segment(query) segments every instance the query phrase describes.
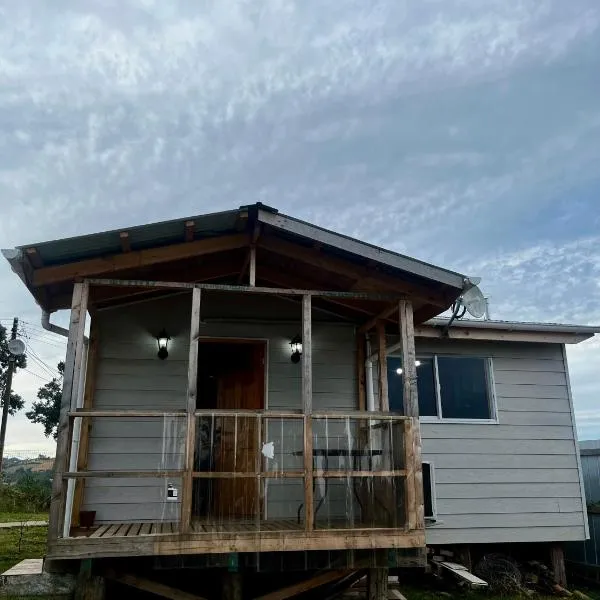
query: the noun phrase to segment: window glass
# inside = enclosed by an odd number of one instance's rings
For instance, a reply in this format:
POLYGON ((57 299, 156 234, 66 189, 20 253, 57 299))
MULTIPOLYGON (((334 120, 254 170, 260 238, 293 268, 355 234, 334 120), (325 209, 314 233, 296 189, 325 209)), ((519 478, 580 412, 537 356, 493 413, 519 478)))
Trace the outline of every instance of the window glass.
MULTIPOLYGON (((419 414, 421 416, 437 416, 437 407, 435 389, 435 384, 433 362, 433 357, 419 358, 417 361, 417 379, 419 414)), ((390 411, 403 413, 403 380, 401 362, 401 358, 389 356, 387 360, 388 392, 390 411)))
POLYGON ((486 359, 482 358, 460 357, 438 357, 438 370, 441 396, 442 418, 479 419, 492 419, 488 394, 488 388, 486 368, 486 359))

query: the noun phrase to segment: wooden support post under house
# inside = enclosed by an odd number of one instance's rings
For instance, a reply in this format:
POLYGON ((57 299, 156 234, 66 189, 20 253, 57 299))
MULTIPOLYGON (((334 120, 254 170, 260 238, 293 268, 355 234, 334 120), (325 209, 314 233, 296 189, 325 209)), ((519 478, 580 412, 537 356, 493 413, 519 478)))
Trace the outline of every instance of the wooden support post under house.
POLYGON ((357 375, 358 397, 358 410, 362 411, 366 410, 366 369, 365 365, 366 357, 366 340, 364 335, 360 333, 356 333, 357 350, 356 354, 357 366, 357 375))
POLYGON ((389 411, 388 385, 387 376, 387 360, 386 339, 385 326, 384 321, 380 320, 376 323, 378 346, 378 362, 379 366, 378 373, 379 409, 383 412, 389 411))
POLYGON ((74 597, 74 600, 104 600, 106 597, 106 592, 105 577, 93 573, 93 561, 90 559, 84 559, 80 565, 80 570, 78 574, 74 597))
POLYGON ((406 484, 407 493, 406 504, 409 529, 424 529, 424 502, 421 451, 421 438, 420 434, 416 363, 416 357, 414 337, 414 325, 412 304, 410 300, 404 298, 399 301, 398 310, 402 358, 404 411, 405 416, 411 417, 411 422, 409 435, 405 437, 407 463, 406 467, 407 471, 406 484))
POLYGON ((242 600, 243 586, 243 577, 241 573, 235 572, 223 572, 222 591, 222 596, 223 600, 242 600))
POLYGON ((183 478, 180 530, 183 533, 191 531, 194 461, 196 421, 195 413, 197 404, 198 356, 199 348, 201 298, 201 288, 193 288, 190 330, 190 338, 188 372, 187 415, 186 438, 185 471, 183 478))
POLYGON ((55 464, 52 485, 52 491, 49 515, 48 536, 49 543, 57 540, 62 530, 65 515, 66 499, 66 486, 62 476, 68 470, 69 452, 69 444, 73 425, 68 415, 69 411, 74 407, 78 389, 84 345, 85 321, 89 289, 88 283, 74 283, 65 366, 59 421, 57 431, 57 443, 55 464))
POLYGON ((370 568, 367 577, 367 600, 387 600, 388 596, 388 584, 389 568, 370 568))
MULTIPOLYGON (((87 367, 86 371, 83 404, 82 408, 90 411, 93 407, 93 399, 95 391, 98 360, 99 334, 99 328, 97 318, 91 318, 90 334, 87 357, 87 367)), ((93 424, 91 417, 82 417, 79 440, 76 470, 79 472, 87 469, 90 432, 93 424)), ((85 478, 76 479, 72 513, 72 523, 77 526, 79 523, 79 515, 83 502, 85 483, 85 478)))
POLYGON ((550 547, 550 556, 552 567, 554 582, 562 587, 567 587, 567 580, 563 548, 561 544, 552 544, 550 547))
POLYGON ((304 421, 304 498, 305 520, 305 530, 314 530, 313 491, 313 443, 312 420, 312 333, 311 296, 304 294, 302 302, 302 355, 301 359, 302 365, 302 397, 304 421))

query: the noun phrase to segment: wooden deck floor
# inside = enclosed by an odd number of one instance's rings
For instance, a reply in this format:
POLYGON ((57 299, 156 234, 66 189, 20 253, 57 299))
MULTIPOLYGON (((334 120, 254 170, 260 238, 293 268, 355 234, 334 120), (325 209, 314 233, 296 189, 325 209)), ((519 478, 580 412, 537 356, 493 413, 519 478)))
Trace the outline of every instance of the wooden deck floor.
MULTIPOLYGON (((103 524, 88 529, 84 528, 72 528, 71 537, 80 537, 105 539, 119 537, 131 537, 179 534, 179 524, 175 522, 140 522, 136 523, 121 523, 103 524)), ((259 522, 247 520, 233 520, 216 523, 203 520, 193 521, 191 533, 198 534, 290 532, 295 531, 304 531, 304 524, 292 519, 281 519, 277 520, 263 520, 259 522)), ((317 521, 316 530, 343 530, 347 531, 372 529, 375 533, 378 529, 366 524, 356 523, 352 526, 345 520, 317 521)))

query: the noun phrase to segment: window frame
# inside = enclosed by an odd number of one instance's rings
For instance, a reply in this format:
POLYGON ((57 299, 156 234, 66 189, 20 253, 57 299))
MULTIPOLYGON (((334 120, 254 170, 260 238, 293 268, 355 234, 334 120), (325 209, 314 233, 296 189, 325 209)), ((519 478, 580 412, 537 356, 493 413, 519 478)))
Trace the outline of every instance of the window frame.
MULTIPOLYGON (((498 411, 492 357, 468 354, 453 354, 421 353, 416 356, 416 360, 423 359, 433 359, 433 364, 434 386, 436 399, 437 416, 423 416, 419 415, 419 420, 423 423, 439 423, 476 424, 499 424, 498 411), (487 392, 490 414, 490 418, 484 419, 456 418, 444 417, 442 408, 441 387, 439 375, 438 360, 439 357, 446 358, 470 358, 483 359, 485 367, 485 376, 487 388, 487 392)), ((398 358, 399 355, 391 354, 386 358, 398 358)))

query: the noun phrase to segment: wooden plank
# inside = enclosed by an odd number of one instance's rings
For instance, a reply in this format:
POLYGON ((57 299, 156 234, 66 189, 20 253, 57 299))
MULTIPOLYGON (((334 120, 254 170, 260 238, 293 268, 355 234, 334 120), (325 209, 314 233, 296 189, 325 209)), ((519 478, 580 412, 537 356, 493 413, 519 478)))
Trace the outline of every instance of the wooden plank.
POLYGON ((366 477, 403 477, 407 475, 408 471, 406 470, 383 470, 379 471, 371 470, 359 470, 355 471, 349 470, 314 470, 314 477, 319 478, 343 478, 366 477))
POLYGON ((142 523, 136 523, 132 524, 128 532, 127 531, 127 536, 135 536, 139 535, 141 527, 142 527, 142 523))
POLYGON ((132 287, 158 289, 192 289, 196 288, 211 291, 215 291, 239 293, 248 293, 269 295, 298 296, 307 296, 342 298, 359 300, 386 301, 397 300, 398 295, 393 293, 306 289, 284 288, 254 286, 256 287, 226 284, 190 283, 191 282, 147 280, 133 280, 102 278, 90 278, 86 280, 90 285, 99 286, 124 287, 132 287))
POLYGON ((120 536, 125 536, 132 525, 128 523, 125 523, 120 525, 120 526, 114 535, 117 536, 122 537, 120 536))
POLYGON ((357 350, 356 354, 357 366, 357 377, 358 399, 358 411, 366 411, 366 368, 365 364, 366 358, 366 341, 364 335, 357 333, 356 338, 357 350))
POLYGON ((63 265, 43 267, 34 271, 33 278, 33 285, 37 287, 84 277, 88 277, 115 272, 126 269, 131 269, 210 254, 243 247, 248 245, 248 234, 233 234, 217 237, 207 238, 190 242, 111 255, 99 258, 88 259, 63 265))
POLYGON ((161 470, 157 470, 153 471, 93 471, 71 472, 64 472, 60 474, 62 479, 79 478, 167 478, 180 477, 185 473, 181 470, 169 470, 165 471, 161 470))
POLYGON ((119 417, 127 417, 134 418, 155 417, 159 418, 170 417, 187 417, 187 412, 182 410, 176 411, 144 410, 92 410, 83 408, 71 411, 69 413, 69 418, 84 417, 102 418, 119 417))
MULTIPOLYGON (((98 360, 99 336, 99 328, 97 318, 92 318, 90 329, 90 336, 88 345, 87 362, 87 367, 83 403, 83 408, 89 410, 92 408, 95 389, 98 360)), ((81 422, 79 445, 76 467, 77 471, 83 471, 87 469, 90 434, 92 423, 91 419, 85 418, 81 422)), ((77 479, 75 485, 72 513, 72 522, 79 526, 79 514, 83 503, 85 482, 85 479, 77 479)))
POLYGON ((90 537, 100 537, 105 534, 108 530, 110 526, 108 525, 101 525, 96 531, 92 533, 90 537))
POLYGON ((62 475, 68 469, 69 440, 72 427, 68 416, 68 412, 74 404, 72 399, 76 397, 80 366, 83 350, 85 323, 89 286, 85 283, 75 283, 74 287, 66 357, 60 413, 57 431, 57 446, 52 488, 52 494, 49 515, 48 538, 49 542, 58 538, 62 531, 63 520, 65 516, 66 488, 62 475))
POLYGON ((406 421, 404 424, 405 466, 407 472, 405 482, 405 491, 406 521, 408 529, 411 531, 416 529, 416 512, 415 507, 416 503, 415 492, 415 479, 414 475, 415 469, 413 434, 413 426, 412 422, 406 421))
POLYGON ((180 590, 173 587, 144 578, 137 575, 129 574, 117 574, 113 571, 107 573, 107 578, 121 584, 172 600, 205 600, 203 597, 180 590))
POLYGON ((191 527, 192 498, 193 494, 193 479, 196 423, 197 395, 198 366, 201 308, 201 290, 194 287, 192 298, 191 320, 190 327, 190 340, 188 370, 186 447, 185 468, 182 491, 180 529, 182 533, 190 531, 191 527))
POLYGON ((369 332, 372 328, 377 326, 377 321, 384 321, 393 315, 395 315, 397 311, 397 303, 393 303, 380 313, 359 327, 358 334, 364 334, 369 332))
POLYGON ((193 220, 189 220, 185 222, 184 231, 184 236, 185 242, 189 243, 193 241, 194 240, 195 230, 195 223, 193 220))
POLYGON ((313 577, 258 597, 253 600, 285 600, 306 592, 346 576, 350 572, 347 570, 332 570, 323 572, 313 577))
MULTIPOLYGON (((207 533, 192 533, 182 537, 180 534, 140 536, 133 538, 78 538, 60 539, 49 545, 48 558, 88 558, 97 556, 110 557, 225 553, 230 552, 255 552, 257 541, 256 532, 233 533, 207 533)), ((421 548, 425 543, 425 531, 406 532, 400 529, 364 529, 360 530, 317 530, 310 532, 304 530, 269 532, 260 532, 260 546, 262 552, 394 548, 403 548, 414 549, 421 548)), ((424 567, 424 562, 417 562, 424 567)))
POLYGON ((113 537, 119 529, 121 525, 122 524, 112 524, 105 533, 103 537, 106 539, 107 538, 113 537))
POLYGON ((250 257, 249 268, 249 286, 256 286, 256 246, 252 245, 250 248, 250 252, 249 257, 250 257))
POLYGON ((151 532, 152 524, 150 523, 143 523, 140 529, 139 535, 149 535, 151 532))
POLYGON ((378 376, 379 408, 381 412, 385 412, 389 411, 388 385, 387 374, 387 357, 386 340, 385 325, 382 320, 378 320, 376 326, 377 331, 378 353, 378 359, 379 363, 378 376))
POLYGON ((119 235, 121 245, 121 249, 123 253, 126 253, 131 251, 130 239, 129 233, 126 231, 122 231, 119 235))
POLYGON ((302 300, 302 355, 301 359, 302 365, 302 400, 304 419, 304 498, 305 526, 307 531, 314 530, 313 491, 313 448, 312 415, 312 321, 311 296, 305 295, 302 300))

